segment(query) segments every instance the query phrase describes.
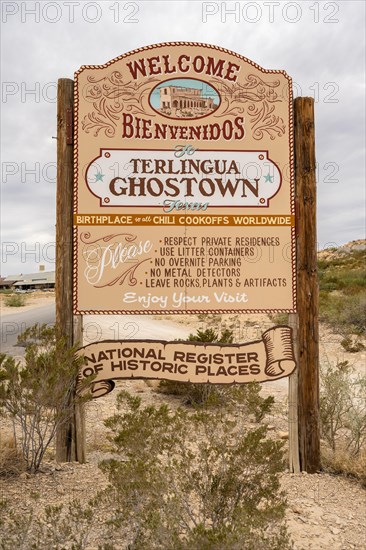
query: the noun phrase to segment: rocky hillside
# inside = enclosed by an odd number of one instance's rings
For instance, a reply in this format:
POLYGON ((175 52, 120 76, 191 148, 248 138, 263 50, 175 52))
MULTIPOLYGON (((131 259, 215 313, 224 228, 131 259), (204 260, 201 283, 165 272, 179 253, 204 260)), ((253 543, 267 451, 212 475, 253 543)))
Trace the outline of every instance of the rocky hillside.
POLYGON ((366 252, 366 239, 357 239, 349 242, 339 247, 335 247, 327 248, 318 252, 318 260, 325 260, 329 261, 354 255, 354 253, 361 255, 366 252))

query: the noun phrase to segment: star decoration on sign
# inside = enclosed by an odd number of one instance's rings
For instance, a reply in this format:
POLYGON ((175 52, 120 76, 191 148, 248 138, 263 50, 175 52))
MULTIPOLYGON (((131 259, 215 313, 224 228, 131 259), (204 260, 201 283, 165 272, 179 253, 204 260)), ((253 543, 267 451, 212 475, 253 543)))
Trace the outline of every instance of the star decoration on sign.
POLYGON ((273 180, 274 176, 272 176, 268 173, 265 177, 264 175, 265 182, 269 182, 272 183, 272 178, 273 180))
POLYGON ((95 176, 95 180, 96 182, 99 181, 103 181, 103 177, 106 175, 102 174, 99 170, 99 172, 97 172, 95 176))

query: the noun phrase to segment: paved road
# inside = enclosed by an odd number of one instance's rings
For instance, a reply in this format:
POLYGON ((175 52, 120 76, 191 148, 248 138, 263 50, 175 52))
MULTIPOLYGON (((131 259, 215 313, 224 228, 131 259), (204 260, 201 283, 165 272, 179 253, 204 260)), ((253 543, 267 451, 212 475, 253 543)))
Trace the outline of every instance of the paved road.
POLYGON ((25 349, 16 345, 18 335, 25 330, 36 323, 43 324, 54 324, 55 320, 55 305, 53 303, 33 308, 28 310, 2 315, 0 324, 1 332, 1 352, 13 355, 23 355, 25 349))
MULTIPOLYGON (((168 340, 188 337, 190 329, 168 321, 153 319, 148 316, 133 315, 125 316, 102 316, 96 315, 92 316, 84 316, 83 323, 84 345, 92 342, 105 339, 159 339, 168 340)), ((37 323, 54 324, 55 320, 55 303, 7 314, 1 317, 1 352, 16 355, 23 355, 25 349, 17 345, 17 336, 27 328, 37 323)))

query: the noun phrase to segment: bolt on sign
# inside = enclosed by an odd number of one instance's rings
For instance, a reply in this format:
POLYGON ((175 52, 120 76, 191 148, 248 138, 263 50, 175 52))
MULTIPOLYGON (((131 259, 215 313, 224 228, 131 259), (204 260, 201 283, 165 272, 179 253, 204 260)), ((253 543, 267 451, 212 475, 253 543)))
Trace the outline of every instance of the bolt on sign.
POLYGON ((237 54, 219 47, 195 43, 183 42, 153 45, 130 52, 100 66, 83 66, 75 75, 74 304, 74 313, 132 313, 155 314, 295 311, 294 173, 292 91, 290 78, 283 70, 268 70, 237 54))

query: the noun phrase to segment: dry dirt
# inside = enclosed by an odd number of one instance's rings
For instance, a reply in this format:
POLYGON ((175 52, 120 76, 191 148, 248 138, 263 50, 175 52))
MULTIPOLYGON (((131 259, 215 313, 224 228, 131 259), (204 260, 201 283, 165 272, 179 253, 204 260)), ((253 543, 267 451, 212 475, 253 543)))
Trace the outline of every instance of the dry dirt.
POLYGON ((28 311, 36 307, 42 306, 51 303, 53 303, 55 299, 55 295, 54 291, 35 291, 37 292, 25 293, 18 294, 25 297, 25 305, 18 307, 10 307, 5 305, 5 302, 8 295, 4 294, 0 294, 0 306, 1 316, 12 313, 16 313, 24 311, 28 311))
MULTIPOLYGON (((288 496, 287 522, 295 550, 314 549, 341 550, 366 548, 366 491, 354 480, 322 473, 313 475, 303 474, 296 475, 286 472, 282 475, 282 484, 288 496)), ((116 389, 108 395, 87 405, 87 463, 82 465, 77 463, 57 464, 53 459, 54 448, 50 451, 41 472, 33 477, 23 473, 21 478, 1 479, 0 484, 1 496, 11 502, 18 511, 27 510, 32 495, 36 492, 40 495, 36 506, 42 510, 46 504, 68 503, 75 498, 85 503, 108 483, 105 476, 98 468, 98 463, 104 458, 109 456, 109 447, 103 420, 116 412, 115 401, 119 389, 123 388, 141 397, 144 404, 166 402, 175 408, 180 399, 155 392, 153 386, 142 381, 117 382, 116 389)), ((340 345, 340 336, 332 334, 322 326, 320 343, 321 361, 331 362, 349 360, 360 373, 365 373, 365 352, 349 354, 340 345)), ((269 425, 273 436, 284 437, 287 430, 287 382, 283 380, 278 383, 263 385, 262 395, 275 395, 275 405, 273 414, 265 419, 269 425)), ((274 323, 265 317, 245 317, 221 316, 218 326, 231 328, 242 341, 256 338, 259 332, 274 323)), ((209 326, 218 327, 216 319, 179 316, 172 319, 156 319, 154 323, 171 323, 171 329, 191 331, 209 326)), ((91 536, 89 550, 97 549, 98 519, 103 519, 103 510, 97 513, 94 530, 91 536)), ((106 324, 111 325, 111 320, 103 319, 106 324)), ((108 338, 108 331, 102 335, 108 338)), ((34 296, 34 304, 39 299, 34 296)))

